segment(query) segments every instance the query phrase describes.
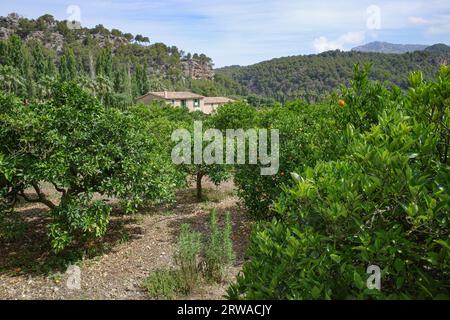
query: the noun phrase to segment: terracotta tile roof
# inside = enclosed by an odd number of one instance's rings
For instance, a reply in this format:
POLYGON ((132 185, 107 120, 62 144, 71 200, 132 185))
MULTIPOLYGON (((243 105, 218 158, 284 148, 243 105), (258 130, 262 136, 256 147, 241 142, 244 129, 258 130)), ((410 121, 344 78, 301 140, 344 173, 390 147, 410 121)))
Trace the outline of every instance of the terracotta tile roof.
POLYGON ((170 100, 192 99, 200 99, 204 98, 203 96, 189 92, 173 92, 168 91, 164 92, 150 92, 143 96, 138 98, 139 99, 140 99, 149 95, 151 95, 161 99, 170 100))
POLYGON ((235 101, 229 98, 223 97, 205 97, 204 99, 204 103, 207 104, 218 104, 231 102, 235 101))

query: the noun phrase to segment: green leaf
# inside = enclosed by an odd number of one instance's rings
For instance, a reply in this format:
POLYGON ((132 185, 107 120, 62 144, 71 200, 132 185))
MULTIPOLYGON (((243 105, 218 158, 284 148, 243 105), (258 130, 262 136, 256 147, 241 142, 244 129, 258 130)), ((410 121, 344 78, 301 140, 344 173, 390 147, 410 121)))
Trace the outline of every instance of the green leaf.
POLYGON ((450 246, 446 241, 442 240, 434 240, 435 243, 439 244, 448 250, 450 250, 450 246))
POLYGON ((353 278, 357 287, 360 289, 363 289, 364 287, 364 282, 362 278, 359 273, 355 270, 353 274, 353 278))
POLYGON ((312 289, 311 294, 313 295, 311 296, 315 299, 318 299, 319 298, 321 293, 321 289, 316 286, 312 289))
POLYGON ((331 254, 330 256, 332 260, 339 264, 341 262, 341 258, 340 256, 335 254, 331 254))
POLYGON ((291 172, 291 176, 296 182, 300 182, 304 180, 302 179, 301 176, 294 172, 291 172))

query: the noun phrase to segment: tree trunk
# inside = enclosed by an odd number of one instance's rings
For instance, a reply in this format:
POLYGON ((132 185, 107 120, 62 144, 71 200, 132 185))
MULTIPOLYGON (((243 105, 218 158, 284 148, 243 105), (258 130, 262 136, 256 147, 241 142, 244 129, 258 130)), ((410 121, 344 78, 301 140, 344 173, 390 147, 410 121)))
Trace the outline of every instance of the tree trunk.
POLYGON ((202 201, 202 181, 203 175, 201 173, 197 173, 196 182, 197 195, 197 199, 198 201, 202 201))

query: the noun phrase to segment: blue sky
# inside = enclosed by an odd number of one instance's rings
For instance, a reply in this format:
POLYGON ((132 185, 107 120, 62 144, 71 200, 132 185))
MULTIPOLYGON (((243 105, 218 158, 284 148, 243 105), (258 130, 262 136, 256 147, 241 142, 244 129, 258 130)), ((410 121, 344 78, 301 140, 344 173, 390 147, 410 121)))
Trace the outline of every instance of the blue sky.
POLYGON ((151 42, 163 42, 169 45, 174 45, 187 52, 204 53, 213 58, 216 67, 235 64, 246 65, 277 57, 302 54, 310 54, 332 49, 348 50, 355 46, 373 41, 386 41, 395 43, 432 44, 440 42, 450 44, 450 0, 444 0, 351 0, 347 1, 259 0, 72 0, 32 0, 3 0, 0 4, 0 15, 16 12, 28 18, 35 18, 49 12, 59 20, 69 19, 72 15, 66 11, 72 5, 80 7, 80 19, 83 26, 91 27, 101 23, 110 29, 115 28, 135 34, 139 33, 150 37, 151 42))

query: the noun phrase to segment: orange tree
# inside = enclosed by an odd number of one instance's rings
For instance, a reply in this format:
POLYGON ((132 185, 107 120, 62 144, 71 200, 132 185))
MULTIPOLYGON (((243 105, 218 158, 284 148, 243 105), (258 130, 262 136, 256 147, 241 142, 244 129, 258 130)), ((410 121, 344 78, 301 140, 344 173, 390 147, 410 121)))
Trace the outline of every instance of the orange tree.
MULTIPOLYGON (((196 192, 196 197, 198 201, 203 201, 203 182, 206 176, 213 184, 218 185, 230 177, 230 166, 227 166, 223 161, 223 157, 219 163, 208 163, 205 161, 204 154, 208 145, 217 143, 216 142, 217 137, 208 137, 207 141, 205 134, 208 129, 217 129, 214 125, 213 118, 200 112, 190 113, 190 119, 184 122, 183 126, 181 127, 189 132, 190 138, 190 164, 181 164, 180 167, 183 171, 195 180, 196 192), (202 147, 201 151, 202 155, 202 163, 195 163, 195 144, 194 139, 198 134, 202 135, 201 139, 202 147), (196 133, 195 121, 198 121, 197 125, 201 124, 201 131, 196 133)), ((216 156, 216 150, 210 152, 212 157, 216 156)), ((225 144, 225 140, 223 139, 222 148, 225 144)))
POLYGON ((0 93, 0 175, 1 201, 6 210, 13 211, 18 200, 41 203, 48 206, 50 219, 48 230, 53 250, 59 252, 69 245, 93 238, 100 237, 105 233, 108 223, 111 206, 105 202, 93 198, 95 194, 119 199, 125 210, 131 212, 149 202, 161 202, 171 198, 180 179, 178 171, 174 167, 158 139, 160 135, 156 127, 149 133, 143 120, 132 111, 121 111, 103 106, 93 97, 73 83, 60 83, 54 87, 51 101, 27 105, 11 95, 0 93), (42 186, 44 182, 53 186, 58 196, 56 200, 44 193, 42 186))
POLYGON ((317 159, 334 159, 340 150, 339 128, 334 115, 327 104, 319 105, 310 105, 301 101, 294 101, 281 106, 257 110, 251 107, 244 108, 240 105, 231 105, 225 109, 219 108, 218 113, 228 114, 222 122, 227 128, 234 129, 240 128, 245 129, 253 128, 260 129, 279 129, 279 169, 277 174, 266 176, 260 175, 260 164, 249 164, 235 165, 235 173, 234 178, 238 193, 250 214, 257 219, 264 219, 272 217, 274 213, 272 209, 273 202, 277 199, 284 185, 290 182, 290 172, 297 168, 314 164, 317 159))
POLYGON ((419 73, 410 77, 411 88, 406 96, 394 89, 389 91, 378 84, 367 80, 367 72, 358 70, 359 76, 348 90, 343 91, 347 112, 335 106, 336 112, 345 112, 340 119, 346 127, 343 137, 349 144, 346 153, 334 161, 322 161, 313 166, 296 170, 292 174, 292 184, 285 187, 274 206, 277 216, 270 222, 260 223, 253 232, 249 249, 250 261, 245 264, 242 273, 228 291, 231 298, 314 299, 382 298, 387 299, 430 299, 450 297, 450 221, 450 171, 447 163, 448 155, 448 130, 449 123, 450 67, 444 67, 436 82, 425 83, 419 73), (381 290, 368 289, 366 282, 369 276, 365 271, 372 265, 377 265, 381 270, 381 290))

